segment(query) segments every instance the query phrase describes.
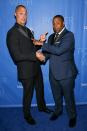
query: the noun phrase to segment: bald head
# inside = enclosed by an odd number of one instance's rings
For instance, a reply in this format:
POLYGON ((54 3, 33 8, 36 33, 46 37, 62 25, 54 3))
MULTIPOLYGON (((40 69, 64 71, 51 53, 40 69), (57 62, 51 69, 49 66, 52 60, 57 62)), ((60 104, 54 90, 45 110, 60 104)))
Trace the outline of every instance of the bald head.
POLYGON ((26 7, 23 5, 18 5, 17 7, 16 5, 15 12, 19 11, 17 10, 21 8, 21 7, 25 9, 27 11, 26 7))
POLYGON ((15 14, 16 20, 17 23, 24 26, 26 24, 27 18, 27 11, 26 7, 22 5, 18 5, 15 10, 15 14))

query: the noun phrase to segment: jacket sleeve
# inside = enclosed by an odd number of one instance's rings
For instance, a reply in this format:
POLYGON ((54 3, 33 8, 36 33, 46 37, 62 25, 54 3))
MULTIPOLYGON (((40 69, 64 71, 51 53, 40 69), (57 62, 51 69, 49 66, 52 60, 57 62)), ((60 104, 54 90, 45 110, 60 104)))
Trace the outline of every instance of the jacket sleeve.
POLYGON ((43 51, 50 53, 54 55, 61 55, 66 52, 71 50, 75 48, 74 47, 75 42, 73 33, 69 33, 67 34, 63 37, 62 42, 58 45, 48 44, 50 43, 45 43, 42 48, 43 51))
POLYGON ((11 56, 15 62, 23 61, 27 60, 32 61, 36 61, 36 57, 35 52, 31 52, 27 55, 21 53, 19 47, 19 41, 18 37, 16 33, 9 33, 11 34, 7 33, 7 37, 6 42, 7 40, 7 45, 9 52, 11 56))

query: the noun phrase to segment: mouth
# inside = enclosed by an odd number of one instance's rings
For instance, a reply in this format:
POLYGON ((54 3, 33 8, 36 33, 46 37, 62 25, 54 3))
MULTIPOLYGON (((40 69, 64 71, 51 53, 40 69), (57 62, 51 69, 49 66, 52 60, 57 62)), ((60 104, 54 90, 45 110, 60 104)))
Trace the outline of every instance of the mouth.
POLYGON ((24 22, 27 20, 22 20, 24 22))

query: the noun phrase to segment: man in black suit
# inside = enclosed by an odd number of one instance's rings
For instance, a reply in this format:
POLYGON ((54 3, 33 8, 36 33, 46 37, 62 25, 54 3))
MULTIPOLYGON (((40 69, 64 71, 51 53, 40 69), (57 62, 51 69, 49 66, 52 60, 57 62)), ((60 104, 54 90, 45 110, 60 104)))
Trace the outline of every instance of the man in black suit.
MULTIPOLYGON (((60 15, 55 15, 53 19, 53 27, 54 33, 50 35, 48 39, 48 43, 44 43, 42 49, 45 54, 45 59, 44 59, 43 58, 43 54, 41 53, 37 54, 38 59, 41 60, 43 59, 43 60, 49 59, 49 78, 52 91, 54 100, 55 102, 55 110, 52 115, 50 119, 51 120, 55 120, 62 114, 63 106, 62 108, 63 100, 63 95, 65 100, 67 112, 69 117, 69 125, 70 127, 74 127, 76 124, 76 109, 74 95, 75 79, 78 73, 75 63, 74 58, 75 43, 74 34, 66 29, 65 26, 64 21, 64 17, 60 15)), ((43 40, 45 40, 45 36, 43 34, 42 36, 43 40)))
POLYGON ((44 98, 44 91, 43 78, 41 69, 40 64, 40 63, 36 57, 36 54, 38 54, 37 49, 38 51, 38 47, 33 44, 32 39, 34 38, 32 32, 25 26, 27 19, 27 12, 26 7, 22 5, 18 5, 15 10, 15 14, 16 22, 14 26, 8 31, 7 36, 7 46, 10 54, 14 62, 17 66, 18 78, 22 84, 23 86, 23 107, 24 117, 28 123, 33 124, 35 124, 36 123, 32 116, 30 112, 31 103, 33 95, 34 90, 34 86, 35 86, 36 92, 37 103, 39 111, 44 111, 42 112, 50 113, 50 111, 46 106, 46 104, 44 98))

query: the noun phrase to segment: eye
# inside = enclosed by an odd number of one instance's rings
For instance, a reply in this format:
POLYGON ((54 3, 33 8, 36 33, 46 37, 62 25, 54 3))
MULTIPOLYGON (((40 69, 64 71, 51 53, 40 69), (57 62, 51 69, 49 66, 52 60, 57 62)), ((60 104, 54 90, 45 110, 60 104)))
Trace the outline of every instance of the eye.
POLYGON ((23 13, 20 13, 21 16, 23 13))

